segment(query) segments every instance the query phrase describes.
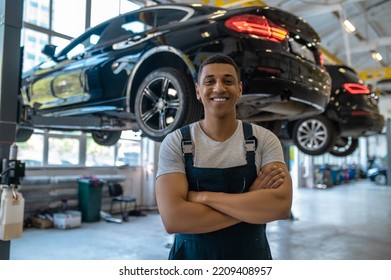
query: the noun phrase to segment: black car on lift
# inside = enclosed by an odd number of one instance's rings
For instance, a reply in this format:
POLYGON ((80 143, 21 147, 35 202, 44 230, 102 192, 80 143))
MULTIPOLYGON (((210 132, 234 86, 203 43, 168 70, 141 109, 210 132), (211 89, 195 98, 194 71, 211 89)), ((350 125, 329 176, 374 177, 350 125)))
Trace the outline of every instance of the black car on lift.
POLYGON ((198 120, 202 117, 202 107, 196 99, 194 90, 199 66, 206 57, 218 53, 223 53, 232 57, 240 67, 243 84, 243 96, 238 104, 238 115, 240 119, 258 123, 316 115, 324 111, 330 97, 331 81, 329 74, 322 68, 319 35, 304 20, 290 13, 272 7, 252 7, 232 9, 199 5, 173 4, 162 4, 143 8, 115 17, 88 30, 56 54, 56 46, 47 45, 42 52, 51 58, 23 74, 21 84, 20 122, 17 137, 18 141, 25 141, 31 136, 33 127, 57 130, 79 130, 92 133, 92 137, 99 145, 115 145, 123 130, 141 129, 143 135, 159 142, 170 132, 188 123, 198 120))
POLYGON ((332 78, 332 88, 330 100, 325 111, 321 114, 302 119, 288 123, 283 131, 287 132, 299 150, 308 155, 320 155, 328 152, 334 156, 343 157, 350 155, 358 148, 358 137, 377 134, 381 133, 385 123, 384 118, 379 112, 378 103, 379 98, 377 94, 364 84, 354 69, 341 65, 325 65, 326 69, 332 78))

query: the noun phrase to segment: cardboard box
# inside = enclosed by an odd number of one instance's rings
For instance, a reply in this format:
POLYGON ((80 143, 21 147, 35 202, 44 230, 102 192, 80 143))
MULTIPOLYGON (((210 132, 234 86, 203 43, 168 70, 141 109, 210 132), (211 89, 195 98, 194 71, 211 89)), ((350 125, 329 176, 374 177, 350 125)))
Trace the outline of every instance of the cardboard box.
POLYGON ((77 228, 81 226, 81 212, 79 211, 73 211, 69 210, 62 213, 57 213, 53 215, 54 219, 54 227, 57 228, 62 229, 66 229, 77 228))
POLYGON ((37 217, 32 217, 32 226, 36 228, 44 229, 48 228, 52 228, 54 225, 53 221, 49 220, 50 219, 45 219, 37 217))

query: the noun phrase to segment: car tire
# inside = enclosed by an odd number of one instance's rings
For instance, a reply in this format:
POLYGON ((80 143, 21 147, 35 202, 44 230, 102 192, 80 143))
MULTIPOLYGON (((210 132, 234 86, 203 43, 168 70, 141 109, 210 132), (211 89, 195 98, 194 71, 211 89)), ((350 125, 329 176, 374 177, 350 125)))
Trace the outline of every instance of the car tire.
POLYGON ((374 182, 379 185, 386 185, 387 181, 387 179, 386 175, 380 173, 378 174, 374 177, 374 182))
POLYGON ((92 131, 91 134, 93 139, 98 145, 107 146, 111 146, 117 143, 121 136, 122 131, 92 131))
POLYGON ((168 67, 155 70, 145 77, 138 90, 135 101, 135 114, 137 122, 144 136, 156 141, 162 141, 167 134, 182 126, 201 119, 202 105, 196 98, 194 82, 182 71, 168 67))
POLYGON ((350 155, 353 154, 358 147, 359 143, 358 139, 350 137, 342 137, 339 142, 338 140, 337 142, 329 153, 334 156, 339 157, 345 157, 350 155))
POLYGON ((293 130, 293 141, 299 150, 306 154, 314 156, 321 155, 328 152, 335 145, 336 135, 333 125, 329 119, 322 115, 318 115, 316 116, 296 121, 293 130))

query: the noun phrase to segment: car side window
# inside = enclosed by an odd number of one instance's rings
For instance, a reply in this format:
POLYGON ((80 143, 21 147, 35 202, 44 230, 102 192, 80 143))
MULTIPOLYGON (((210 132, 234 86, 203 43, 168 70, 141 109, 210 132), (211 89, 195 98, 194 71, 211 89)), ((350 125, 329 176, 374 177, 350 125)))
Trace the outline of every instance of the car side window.
POLYGON ((67 53, 67 58, 70 59, 76 58, 80 56, 85 53, 86 50, 95 45, 99 40, 100 36, 95 34, 93 34, 90 36, 85 40, 78 44, 67 53))
POLYGON ((187 12, 183 10, 171 9, 161 9, 163 10, 159 10, 157 16, 157 26, 161 26, 169 24, 174 22, 178 22, 182 19, 188 14, 187 12))
POLYGON ((125 21, 121 26, 121 29, 125 30, 128 32, 132 32, 133 34, 137 34, 142 33, 151 29, 155 28, 156 24, 156 15, 155 11, 146 11, 142 12, 136 13, 126 16, 125 21))
POLYGON ((100 45, 112 40, 117 40, 121 38, 122 37, 131 37, 134 33, 133 31, 125 27, 126 20, 126 17, 122 17, 115 20, 111 21, 109 26, 105 29, 100 38, 100 41, 97 43, 100 45))
POLYGON ((67 46, 64 50, 60 52, 59 56, 66 56, 67 59, 75 59, 79 58, 85 53, 87 49, 89 49, 93 47, 97 44, 100 39, 101 35, 103 31, 107 26, 102 25, 101 27, 94 29, 80 37, 76 39, 67 46))

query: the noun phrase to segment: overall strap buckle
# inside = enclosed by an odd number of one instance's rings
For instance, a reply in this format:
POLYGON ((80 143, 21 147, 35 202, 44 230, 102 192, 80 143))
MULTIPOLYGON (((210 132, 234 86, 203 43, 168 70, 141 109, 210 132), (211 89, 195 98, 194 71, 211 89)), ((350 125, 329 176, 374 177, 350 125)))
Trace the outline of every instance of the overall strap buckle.
POLYGON ((182 135, 182 139, 181 143, 182 153, 185 160, 185 166, 186 170, 190 169, 193 165, 193 161, 194 147, 191 137, 189 125, 188 125, 181 128, 180 131, 182 135))
POLYGON ((252 139, 247 139, 245 140, 244 149, 246 153, 249 152, 255 152, 257 148, 257 142, 255 138, 255 137, 252 139))
POLYGON ((245 153, 250 152, 254 152, 256 151, 258 142, 257 143, 257 138, 253 135, 252 126, 251 124, 246 122, 242 122, 243 126, 244 138, 245 138, 244 147, 245 153))
POLYGON ((193 154, 194 148, 192 141, 190 140, 183 139, 181 143, 182 149, 183 156, 184 155, 189 154, 193 154))
POLYGON ((188 125, 181 128, 180 129, 182 135, 182 139, 181 143, 182 153, 185 157, 185 155, 193 154, 194 150, 194 146, 191 138, 190 129, 189 125, 188 125))

